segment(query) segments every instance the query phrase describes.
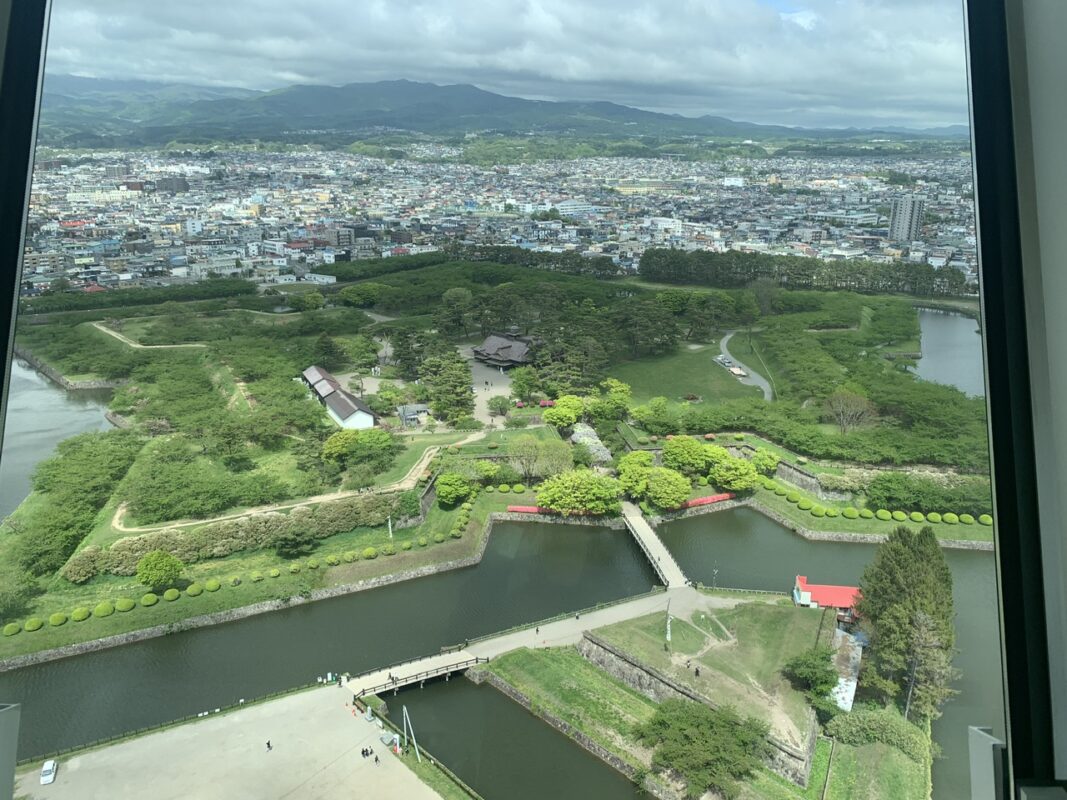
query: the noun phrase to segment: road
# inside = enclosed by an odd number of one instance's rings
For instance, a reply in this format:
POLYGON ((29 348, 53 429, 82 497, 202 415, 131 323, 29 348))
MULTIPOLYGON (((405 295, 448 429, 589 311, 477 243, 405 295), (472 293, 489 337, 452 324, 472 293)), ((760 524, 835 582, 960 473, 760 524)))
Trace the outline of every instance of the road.
POLYGON ((739 379, 742 384, 756 386, 763 392, 765 400, 769 402, 774 400, 774 392, 768 381, 758 372, 741 362, 728 351, 728 342, 737 331, 728 331, 720 341, 720 349, 722 354, 747 373, 748 377, 739 379))
POLYGON ((156 800, 297 800, 302 797, 323 800, 363 797, 385 800, 434 800, 440 796, 428 787, 379 741, 380 728, 351 710, 351 694, 330 685, 210 717, 60 760, 56 782, 48 786, 39 786, 39 763, 17 776, 16 796, 39 800, 110 800, 114 798, 152 798, 156 800), (360 756, 364 747, 373 747, 381 762, 360 756))

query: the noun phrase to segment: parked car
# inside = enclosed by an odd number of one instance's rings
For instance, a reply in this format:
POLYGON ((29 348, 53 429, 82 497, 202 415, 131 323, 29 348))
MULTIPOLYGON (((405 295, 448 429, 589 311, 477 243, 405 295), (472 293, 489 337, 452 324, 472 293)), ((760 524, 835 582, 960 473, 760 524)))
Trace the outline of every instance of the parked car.
POLYGON ((40 776, 40 785, 47 785, 53 783, 55 779, 57 770, 57 762, 54 760, 48 760, 43 765, 40 776))

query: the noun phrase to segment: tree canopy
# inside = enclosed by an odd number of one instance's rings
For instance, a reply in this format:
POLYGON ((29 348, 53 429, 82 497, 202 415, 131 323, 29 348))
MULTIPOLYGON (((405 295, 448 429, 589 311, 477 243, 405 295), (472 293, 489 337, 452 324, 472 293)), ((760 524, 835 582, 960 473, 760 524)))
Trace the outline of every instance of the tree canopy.
POLYGON ((538 506, 553 510, 566 516, 582 514, 599 515, 617 514, 620 508, 621 486, 615 478, 600 475, 588 469, 577 469, 561 473, 545 480, 540 486, 537 493, 538 506))

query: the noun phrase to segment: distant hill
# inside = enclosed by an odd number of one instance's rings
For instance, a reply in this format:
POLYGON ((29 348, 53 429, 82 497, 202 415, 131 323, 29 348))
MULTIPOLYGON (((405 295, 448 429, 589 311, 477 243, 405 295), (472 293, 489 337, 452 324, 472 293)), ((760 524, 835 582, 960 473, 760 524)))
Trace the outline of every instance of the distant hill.
MULTIPOLYGON (((402 80, 348 84, 343 86, 297 85, 267 92, 139 81, 118 81, 49 74, 45 80, 40 138, 43 144, 75 146, 120 146, 159 145, 174 140, 185 142, 271 140, 348 142, 374 132, 395 130, 441 135, 454 135, 483 131, 569 135, 680 135, 766 139, 836 139, 867 135, 872 131, 816 130, 741 122, 715 116, 688 117, 650 112, 609 102, 557 102, 529 100, 495 94, 470 85, 439 85, 402 80)), ((883 129, 890 136, 931 136, 920 132, 883 129)))

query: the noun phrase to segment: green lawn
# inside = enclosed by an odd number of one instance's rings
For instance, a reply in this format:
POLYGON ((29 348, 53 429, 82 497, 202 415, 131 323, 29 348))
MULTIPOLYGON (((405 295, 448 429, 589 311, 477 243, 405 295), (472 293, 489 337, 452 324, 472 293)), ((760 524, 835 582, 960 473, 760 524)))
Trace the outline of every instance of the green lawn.
POLYGON ((531 436, 538 440, 560 440, 559 433, 552 426, 542 425, 540 426, 518 429, 495 430, 490 432, 482 439, 463 445, 461 449, 461 454, 469 456, 502 455, 506 452, 506 447, 508 443, 522 436, 531 436))
POLYGON ((822 800, 822 792, 830 756, 830 742, 826 739, 819 739, 816 746, 807 788, 802 788, 778 775, 767 770, 761 770, 742 785, 738 800, 822 800))
POLYGON ((374 482, 376 486, 383 486, 403 479, 429 447, 449 445, 459 441, 468 436, 470 432, 451 432, 449 433, 417 434, 401 437, 405 448, 397 457, 391 467, 384 472, 375 477, 374 482))
POLYGON ((715 403, 733 399, 762 397, 762 393, 755 387, 743 385, 712 359, 719 354, 718 348, 702 344, 699 349, 691 350, 684 346, 672 355, 650 357, 621 363, 609 368, 609 375, 630 385, 635 403, 643 403, 656 396, 663 396, 678 401, 690 394, 702 397, 704 402, 715 403))
POLYGON ((830 768, 830 779, 825 800, 896 800, 900 798, 925 798, 929 796, 928 771, 924 766, 910 759, 898 750, 883 744, 872 744, 859 747, 836 744, 830 768))
POLYGON ((595 633, 638 659, 688 685, 714 701, 733 705, 742 712, 768 722, 779 737, 798 743, 808 734, 807 702, 780 674, 780 669, 790 658, 815 644, 817 635, 828 644, 832 624, 821 625, 822 613, 759 601, 742 603, 734 608, 696 614, 689 620, 675 619, 672 623, 672 654, 664 651, 665 623, 664 614, 655 614, 598 629, 595 633), (692 661, 701 666, 701 676, 685 665, 692 661))
POLYGON ((492 660, 486 668, 526 695, 535 705, 576 727, 602 746, 637 768, 649 768, 651 761, 651 751, 638 743, 633 734, 634 726, 650 719, 655 713, 656 703, 609 676, 584 658, 571 646, 559 648, 517 650, 492 660))

